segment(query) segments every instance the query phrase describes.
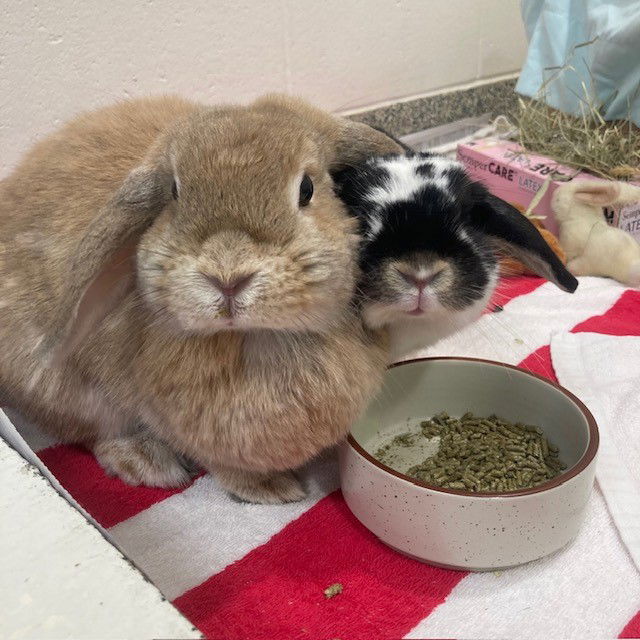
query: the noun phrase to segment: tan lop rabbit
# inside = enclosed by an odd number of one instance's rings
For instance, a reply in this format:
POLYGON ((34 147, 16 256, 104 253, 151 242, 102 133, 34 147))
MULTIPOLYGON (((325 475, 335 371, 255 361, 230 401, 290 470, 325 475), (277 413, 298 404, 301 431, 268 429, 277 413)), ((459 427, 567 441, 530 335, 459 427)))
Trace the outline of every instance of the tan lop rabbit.
POLYGON ((400 151, 395 142, 369 127, 331 116, 298 100, 273 95, 248 106, 207 107, 171 97, 130 101, 83 115, 36 146, 11 176, 0 183, 0 394, 64 441, 82 442, 91 447, 105 469, 132 484, 172 486, 188 481, 183 455, 215 474, 224 487, 245 500, 272 503, 300 499, 304 492, 291 470, 342 438, 380 382, 386 359, 383 337, 365 332, 350 305, 357 277, 357 228, 334 193, 329 172, 374 154, 400 151))

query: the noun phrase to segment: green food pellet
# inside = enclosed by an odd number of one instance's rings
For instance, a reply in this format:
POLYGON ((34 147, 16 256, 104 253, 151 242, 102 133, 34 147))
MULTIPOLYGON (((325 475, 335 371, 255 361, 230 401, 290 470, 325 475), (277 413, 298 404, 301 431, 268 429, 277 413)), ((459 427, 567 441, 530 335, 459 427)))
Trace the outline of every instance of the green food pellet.
POLYGON ((547 441, 541 427, 510 422, 494 415, 487 418, 475 416, 469 411, 460 418, 451 417, 445 411, 429 419, 420 422, 420 431, 402 434, 394 438, 376 451, 375 457, 392 468, 395 460, 402 459, 401 450, 419 445, 421 438, 439 438, 439 447, 437 453, 406 471, 407 475, 432 485, 455 489, 465 489, 472 492, 503 492, 529 488, 548 481, 559 474, 566 467, 559 458, 558 448, 547 441))
POLYGON ((335 583, 324 589, 323 593, 326 599, 332 598, 342 593, 343 589, 343 585, 340 583, 335 583))

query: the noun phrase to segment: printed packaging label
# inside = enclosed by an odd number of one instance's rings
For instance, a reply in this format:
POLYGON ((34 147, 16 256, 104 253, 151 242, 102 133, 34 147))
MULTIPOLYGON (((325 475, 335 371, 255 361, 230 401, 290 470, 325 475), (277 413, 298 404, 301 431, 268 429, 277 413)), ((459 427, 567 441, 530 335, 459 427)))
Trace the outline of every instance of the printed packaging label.
MULTIPOLYGON (((559 229, 551 207, 551 198, 556 188, 564 182, 575 178, 597 180, 602 179, 588 173, 561 165, 550 159, 540 155, 525 153, 517 143, 493 139, 486 139, 459 145, 457 152, 458 160, 464 164, 469 174, 475 179, 483 183, 493 194, 522 209, 526 209, 550 176, 552 177, 545 194, 533 210, 534 214, 541 217, 546 228, 557 235, 559 229)), ((607 223, 630 233, 640 242, 640 201, 623 207, 615 208, 607 207, 603 208, 603 216, 607 223)))

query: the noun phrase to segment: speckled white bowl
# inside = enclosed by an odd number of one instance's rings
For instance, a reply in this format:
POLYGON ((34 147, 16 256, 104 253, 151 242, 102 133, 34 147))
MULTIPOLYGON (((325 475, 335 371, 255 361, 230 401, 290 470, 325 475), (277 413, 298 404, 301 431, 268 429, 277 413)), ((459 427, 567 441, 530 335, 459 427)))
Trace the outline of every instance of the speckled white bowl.
POLYGON ((503 569, 535 560, 561 549, 575 537, 582 522, 593 483, 599 436, 595 420, 586 407, 570 392, 538 376, 501 363, 461 358, 429 358, 401 363, 388 370, 383 390, 370 405, 364 417, 355 425, 340 452, 340 471, 343 494, 350 509, 359 520, 386 544, 413 557, 437 566, 475 571, 503 569), (561 475, 532 489, 495 494, 484 494, 438 488, 410 478, 380 463, 372 455, 387 434, 404 432, 408 427, 443 410, 454 416, 470 411, 481 416, 496 414, 508 420, 538 425, 558 448, 567 468, 561 475))

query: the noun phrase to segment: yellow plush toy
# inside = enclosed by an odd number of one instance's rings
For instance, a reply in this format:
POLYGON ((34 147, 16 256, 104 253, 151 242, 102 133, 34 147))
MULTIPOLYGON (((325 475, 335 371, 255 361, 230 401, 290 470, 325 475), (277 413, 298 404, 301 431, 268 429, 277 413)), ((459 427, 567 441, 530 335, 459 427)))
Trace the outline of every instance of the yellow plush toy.
POLYGON ((559 186, 552 196, 552 207, 560 227, 559 239, 568 257, 567 269, 577 276, 600 276, 612 278, 631 287, 640 287, 640 245, 630 233, 619 228, 608 225, 604 219, 602 211, 603 206, 625 205, 640 202, 640 187, 626 182, 591 180, 575 180, 559 186))

